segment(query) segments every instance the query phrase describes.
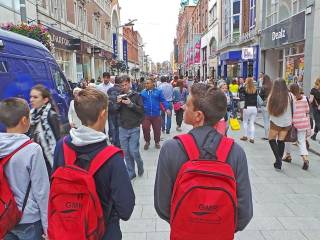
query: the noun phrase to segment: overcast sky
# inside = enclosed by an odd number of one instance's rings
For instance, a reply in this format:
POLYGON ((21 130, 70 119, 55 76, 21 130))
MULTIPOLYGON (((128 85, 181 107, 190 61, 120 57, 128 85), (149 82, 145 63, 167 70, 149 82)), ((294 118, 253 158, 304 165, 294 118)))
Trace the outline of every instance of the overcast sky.
POLYGON ((134 29, 138 30, 145 44, 145 52, 156 62, 162 62, 170 59, 170 54, 173 50, 173 43, 176 33, 176 29, 180 4, 180 0, 118 0, 121 8, 120 14, 121 20, 121 24, 128 22, 128 19, 139 19, 135 22, 134 29))

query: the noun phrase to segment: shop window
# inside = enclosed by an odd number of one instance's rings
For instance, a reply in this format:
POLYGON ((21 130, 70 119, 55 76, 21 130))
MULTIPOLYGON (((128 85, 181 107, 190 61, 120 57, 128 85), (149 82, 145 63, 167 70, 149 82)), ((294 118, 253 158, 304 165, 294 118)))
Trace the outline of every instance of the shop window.
POLYGON ((240 14, 240 7, 241 3, 240 5, 240 0, 233 0, 233 14, 240 14))
POLYGON ((277 23, 278 12, 278 8, 279 0, 269 0, 265 2, 267 2, 266 11, 266 27, 268 27, 277 23))
POLYGON ((283 60, 283 50, 279 50, 278 53, 278 60, 283 60))
POLYGON ((280 0, 279 9, 279 21, 281 21, 290 17, 291 15, 291 8, 292 0, 280 0))
POLYGON ((254 28, 256 24, 256 0, 250 0, 250 6, 249 21, 249 26, 250 30, 254 28))
POLYGON ((63 75, 60 71, 59 69, 54 66, 51 66, 51 70, 52 76, 55 82, 57 89, 60 94, 67 94, 69 91, 69 87, 63 75))
POLYGON ((236 36, 240 34, 240 17, 241 16, 237 15, 233 17, 233 36, 236 36))
POLYGON ((4 61, 0 61, 0 73, 7 73, 8 71, 7 63, 4 61))

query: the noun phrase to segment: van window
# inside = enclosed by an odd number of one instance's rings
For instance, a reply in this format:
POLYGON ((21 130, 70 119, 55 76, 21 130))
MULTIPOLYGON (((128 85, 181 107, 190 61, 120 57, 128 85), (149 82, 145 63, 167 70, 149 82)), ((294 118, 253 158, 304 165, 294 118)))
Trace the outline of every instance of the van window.
POLYGON ((57 89, 60 94, 68 94, 69 90, 69 87, 63 75, 59 69, 57 67, 51 66, 51 70, 53 78, 55 82, 57 89))
POLYGON ((0 73, 7 73, 8 71, 7 63, 5 61, 1 61, 0 59, 0 73))

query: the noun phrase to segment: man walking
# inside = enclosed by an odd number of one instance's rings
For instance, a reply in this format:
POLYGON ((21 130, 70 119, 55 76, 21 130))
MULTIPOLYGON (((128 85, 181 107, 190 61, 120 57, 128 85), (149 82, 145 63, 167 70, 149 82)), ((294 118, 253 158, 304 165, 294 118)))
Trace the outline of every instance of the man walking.
POLYGON ((119 125, 120 117, 117 106, 117 96, 121 94, 121 89, 120 82, 121 82, 120 78, 116 76, 114 86, 110 88, 107 92, 107 94, 109 98, 108 119, 110 136, 110 140, 112 144, 118 147, 120 147, 119 133, 119 125))
POLYGON ((120 126, 119 130, 120 140, 121 147, 125 154, 125 159, 129 176, 131 180, 136 177, 135 168, 135 161, 138 169, 138 175, 142 176, 144 172, 143 166, 143 162, 141 157, 139 149, 140 145, 140 124, 142 123, 144 111, 142 98, 140 96, 137 92, 132 91, 130 78, 127 76, 121 76, 121 83, 122 95, 118 96, 117 101, 119 106, 120 120, 120 126))
MULTIPOLYGON (((173 89, 172 85, 168 83, 168 77, 162 76, 161 79, 161 83, 158 88, 158 89, 162 91, 163 94, 165 99, 168 103, 170 111, 171 110, 172 110, 173 93, 173 89)), ((163 133, 166 132, 166 134, 170 134, 171 124, 171 117, 172 117, 171 113, 169 114, 168 115, 165 111, 161 111, 162 125, 162 131, 163 133)))
POLYGON ((142 125, 145 142, 144 149, 148 151, 150 144, 150 126, 152 125, 154 135, 155 147, 160 150, 161 121, 160 112, 160 103, 162 103, 164 107, 167 114, 171 114, 169 106, 160 90, 154 87, 154 83, 152 79, 148 79, 146 82, 146 88, 140 94, 143 100, 144 108, 144 115, 145 113, 144 119, 142 125))

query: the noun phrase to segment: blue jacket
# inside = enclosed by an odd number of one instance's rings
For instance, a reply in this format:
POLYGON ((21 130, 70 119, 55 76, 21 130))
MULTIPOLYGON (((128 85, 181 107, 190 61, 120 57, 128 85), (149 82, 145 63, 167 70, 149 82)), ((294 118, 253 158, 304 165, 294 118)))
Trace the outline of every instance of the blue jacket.
MULTIPOLYGON (((105 216, 108 215, 110 207, 110 199, 112 199, 111 211, 109 216, 107 230, 103 239, 106 240, 121 240, 121 232, 119 222, 120 218, 125 221, 129 219, 133 211, 135 203, 135 197, 123 158, 120 154, 116 154, 96 172, 94 177, 96 185, 96 188, 105 216)), ((79 147, 72 144, 70 135, 66 137, 66 142, 71 148, 77 152, 78 156, 76 163, 79 166, 86 169, 95 155, 107 146, 106 141, 79 147)), ((53 172, 59 167, 65 164, 62 147, 63 147, 63 139, 57 143, 54 155, 54 161, 53 172)))
POLYGON ((144 89, 140 94, 143 100, 144 108, 144 112, 145 116, 160 116, 160 103, 162 103, 167 111, 167 109, 170 109, 169 104, 165 99, 163 95, 162 91, 156 88, 154 88, 151 90, 144 89))

